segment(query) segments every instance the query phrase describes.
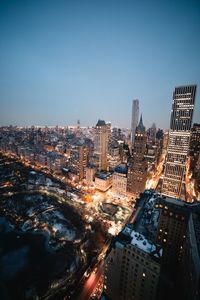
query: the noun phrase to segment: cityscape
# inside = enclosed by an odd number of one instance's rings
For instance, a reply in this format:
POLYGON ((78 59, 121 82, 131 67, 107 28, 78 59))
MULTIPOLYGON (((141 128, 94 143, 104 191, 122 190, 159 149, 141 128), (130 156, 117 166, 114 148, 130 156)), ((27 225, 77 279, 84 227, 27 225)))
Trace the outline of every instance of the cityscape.
MULTIPOLYGON (((128 74, 119 82, 116 77, 115 58, 131 60, 132 53, 122 49, 118 52, 112 44, 113 59, 111 63, 104 52, 105 61, 93 61, 89 46, 84 57, 85 48, 63 48, 65 32, 73 39, 73 33, 84 45, 85 39, 98 47, 110 31, 114 44, 119 32, 119 43, 126 32, 133 33, 128 26, 134 11, 136 18, 142 17, 143 8, 133 3, 98 3, 89 2, 84 4, 79 1, 75 4, 70 1, 56 3, 19 0, 19 3, 10 1, 1 4, 0 23, 4 45, 0 48, 2 70, 0 77, 2 83, 0 121, 0 300, 20 299, 35 300, 162 300, 169 299, 200 300, 200 122, 199 89, 200 61, 191 60, 191 70, 187 72, 187 63, 174 76, 173 82, 167 83, 160 98, 159 90, 163 87, 156 83, 155 91, 151 86, 154 79, 166 78, 168 71, 171 78, 171 68, 161 74, 152 73, 148 81, 140 83, 139 71, 134 74, 134 83, 129 81, 128 74), (99 73, 105 68, 105 78, 96 86, 94 81, 100 78, 96 73, 89 75, 88 69, 82 70, 82 64, 85 59, 89 69, 96 68, 99 73), (37 47, 48 52, 34 60, 29 51, 37 52, 37 47), (73 51, 80 54, 80 71, 76 70, 77 58, 73 51), (61 61, 68 50, 72 61, 61 61), (55 65, 48 60, 55 50, 55 65), (67 94, 61 88, 65 76, 67 94), (123 26, 115 31, 116 20, 123 26), (91 34, 82 36, 82 27, 91 34), (103 15, 105 19, 105 24, 98 23, 103 15), (63 122, 63 112, 66 108, 66 118, 63 122), (76 71, 75 77, 71 68, 73 64, 76 71), (25 59, 20 60, 22 50, 25 59), (27 73, 22 75, 27 64, 27 73), (6 30, 12 34, 6 37, 6 30), (103 31, 106 24, 108 32, 103 31), (40 98, 43 94, 48 100, 40 98), (20 44, 25 46, 19 51, 20 44), (93 29, 99 38, 93 35, 93 29), (127 95, 124 89, 127 85, 127 95), (55 78, 58 74, 59 82, 55 78)), ((178 2, 172 5, 177 9, 177 17, 183 25, 189 9, 193 19, 200 23, 200 6, 195 2, 191 4, 178 2)), ((149 10, 149 16, 171 10, 169 3, 149 10)), ((144 20, 138 30, 144 30, 148 39, 148 27, 144 20)), ((191 21, 186 36, 193 29, 200 33, 198 28, 191 21)), ((163 30, 168 24, 168 16, 173 21, 173 17, 169 13, 162 24, 163 30)), ((186 59, 196 53, 196 48, 188 52, 186 59)), ((149 22, 155 32, 158 24, 149 22)), ((141 71, 146 72, 148 67, 141 64, 141 71)), ((183 34, 177 25, 177 37, 183 34)), ((102 48, 94 51, 99 58, 102 48)), ((143 60, 142 50, 136 59, 143 60)), ((197 48, 200 47, 200 41, 198 36, 197 48)), ((170 24, 169 33, 174 32, 170 24)))

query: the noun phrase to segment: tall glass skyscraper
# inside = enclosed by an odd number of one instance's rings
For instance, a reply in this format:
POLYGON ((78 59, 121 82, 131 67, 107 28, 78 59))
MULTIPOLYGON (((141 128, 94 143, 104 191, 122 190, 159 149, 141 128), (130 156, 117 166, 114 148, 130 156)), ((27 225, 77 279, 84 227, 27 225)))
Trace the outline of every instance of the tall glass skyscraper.
POLYGON ((186 161, 188 153, 190 140, 190 133, 191 129, 194 106, 195 103, 196 85, 192 85, 188 86, 184 86, 176 87, 173 94, 173 98, 171 116, 169 138, 169 142, 166 159, 165 170, 162 188, 162 193, 165 195, 177 198, 185 199, 185 191, 184 184, 186 165, 186 161))
POLYGON ((133 148, 135 137, 135 131, 138 124, 139 118, 139 100, 137 99, 135 100, 133 100, 132 105, 132 113, 131 130, 131 146, 133 150, 133 148))

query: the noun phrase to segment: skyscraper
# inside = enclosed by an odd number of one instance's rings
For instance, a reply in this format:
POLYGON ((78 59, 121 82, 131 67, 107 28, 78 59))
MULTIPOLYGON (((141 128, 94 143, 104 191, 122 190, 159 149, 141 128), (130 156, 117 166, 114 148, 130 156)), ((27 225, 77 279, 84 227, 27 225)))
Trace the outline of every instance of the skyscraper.
POLYGON ((71 148, 70 152, 69 167, 70 170, 72 174, 76 175, 79 180, 82 180, 85 176, 86 168, 88 161, 88 147, 87 147, 84 145, 73 145, 71 148))
POLYGON ((108 125, 102 120, 98 120, 98 121, 95 128, 95 136, 94 140, 95 154, 97 158, 97 166, 99 170, 102 170, 107 171, 108 165, 107 157, 108 149, 108 141, 109 135, 110 125, 108 125))
POLYGON ((171 116, 169 138, 169 143, 168 147, 166 160, 165 171, 162 188, 162 194, 170 196, 177 198, 184 198, 184 178, 186 167, 186 161, 188 153, 190 140, 190 133, 192 122, 193 112, 195 100, 196 88, 195 84, 190 86, 184 86, 176 87, 173 94, 173 98, 171 116))
POLYGON ((196 195, 196 197, 199 201, 200 199, 200 124, 195 123, 192 128, 191 130, 190 149, 190 171, 192 172, 192 176, 194 180, 194 188, 196 195))
POLYGON ((142 114, 140 120, 140 121, 137 127, 136 126, 135 135, 133 153, 133 157, 128 169, 127 186, 127 192, 133 194, 138 194, 144 191, 146 181, 147 173, 147 164, 145 160, 144 156, 146 153, 147 134, 142 120, 142 114))
POLYGON ((132 105, 132 114, 131 131, 131 144, 132 148, 133 148, 135 136, 135 131, 138 124, 139 118, 139 100, 135 99, 137 100, 133 100, 132 105))

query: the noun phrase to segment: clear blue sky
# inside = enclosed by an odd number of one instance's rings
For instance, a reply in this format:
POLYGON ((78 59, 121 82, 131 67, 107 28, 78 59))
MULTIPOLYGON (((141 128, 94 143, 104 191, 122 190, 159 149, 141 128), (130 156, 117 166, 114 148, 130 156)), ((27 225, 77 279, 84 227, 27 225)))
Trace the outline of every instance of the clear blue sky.
POLYGON ((144 124, 148 127, 154 122, 161 128, 169 127, 170 112, 174 87, 187 84, 197 84, 198 88, 194 121, 200 121, 200 1, 173 0, 169 1, 163 0, 157 1, 95 0, 91 1, 31 0, 20 1, 0 0, 0 125, 57 125, 75 124, 79 118, 82 126, 95 125, 99 117, 121 127, 130 127, 131 121, 131 107, 132 99, 140 98, 140 108, 143 114, 144 124))

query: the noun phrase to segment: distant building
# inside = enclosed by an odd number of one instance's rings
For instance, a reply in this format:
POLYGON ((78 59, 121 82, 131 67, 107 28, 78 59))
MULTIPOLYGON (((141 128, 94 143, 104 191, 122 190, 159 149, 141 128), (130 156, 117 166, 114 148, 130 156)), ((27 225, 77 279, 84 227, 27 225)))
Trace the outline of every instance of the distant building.
POLYGON ((169 142, 169 130, 165 130, 163 136, 163 153, 165 154, 167 150, 169 142))
POLYGON ((110 133, 110 123, 107 127, 107 124, 102 120, 98 120, 97 124, 96 125, 95 130, 94 147, 95 147, 94 151, 97 158, 97 167, 99 171, 104 170, 102 171, 107 171, 108 167, 108 162, 107 158, 108 150, 108 141, 110 133))
POLYGON ((137 100, 133 100, 132 105, 132 113, 131 130, 131 141, 132 147, 133 147, 135 139, 135 131, 138 124, 139 118, 139 100, 135 99, 137 100))
POLYGON ((172 197, 185 199, 185 192, 184 179, 186 168, 186 162, 188 154, 190 139, 190 133, 192 122, 193 112, 195 100, 196 88, 196 85, 186 86, 176 87, 173 95, 173 99, 171 117, 170 125, 169 142, 167 153, 162 189, 162 194, 172 197))
POLYGON ((114 170, 116 166, 120 164, 121 160, 120 159, 120 151, 119 146, 111 146, 109 149, 109 156, 108 154, 109 162, 109 170, 114 170))
POLYGON ((144 157, 146 153, 147 134, 142 120, 142 114, 140 120, 140 121, 137 127, 136 126, 135 137, 133 152, 133 157, 128 168, 127 187, 127 192, 133 194, 137 194, 142 193, 145 187, 147 175, 147 165, 144 157))
POLYGON ((148 142, 150 142, 154 145, 156 141, 156 132, 157 132, 156 128, 156 124, 154 122, 151 127, 151 129, 150 127, 147 131, 148 138, 148 142))
POLYGON ((121 143, 119 146, 120 158, 121 162, 123 163, 127 163, 128 159, 130 156, 130 151, 128 145, 128 144, 121 143))
POLYGON ((147 143, 147 147, 145 157, 144 155, 146 162, 147 160, 148 166, 151 166, 152 164, 156 164, 157 160, 158 153, 158 149, 156 145, 148 144, 147 143))
POLYGON ((87 183, 92 183, 94 181, 94 177, 96 172, 96 167, 92 166, 88 166, 87 168, 86 166, 86 179, 87 183))
POLYGON ((97 173, 96 172, 95 179, 95 183, 96 189, 101 190, 99 191, 106 192, 110 187, 111 189, 112 183, 112 174, 108 172, 104 171, 104 172, 102 171, 97 173))
POLYGON ((117 192, 123 195, 126 195, 127 181, 127 170, 128 172, 127 164, 120 164, 114 169, 113 178, 112 187, 113 191, 117 192))
POLYGON ((75 129, 75 134, 77 138, 78 136, 78 139, 81 135, 80 121, 81 120, 77 120, 76 128, 75 129))
POLYGON ((82 145, 74 145, 71 147, 70 156, 69 163, 68 163, 71 174, 72 173, 77 176, 78 179, 81 180, 85 177, 86 168, 88 161, 88 149, 86 146, 82 145))

